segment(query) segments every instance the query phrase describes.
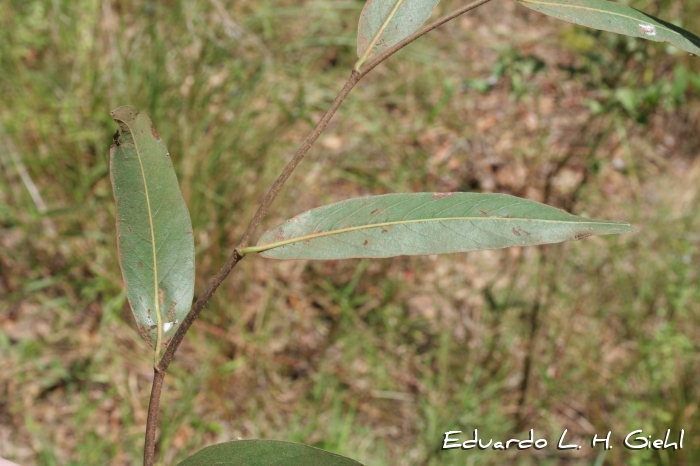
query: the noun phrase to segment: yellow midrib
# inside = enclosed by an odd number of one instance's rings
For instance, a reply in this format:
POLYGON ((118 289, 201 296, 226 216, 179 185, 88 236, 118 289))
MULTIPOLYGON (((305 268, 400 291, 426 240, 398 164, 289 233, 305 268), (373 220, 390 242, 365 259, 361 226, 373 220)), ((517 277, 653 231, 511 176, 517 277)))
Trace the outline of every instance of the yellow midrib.
POLYGON ((398 0, 389 15, 371 41, 362 56, 355 65, 355 69, 359 72, 361 67, 370 55, 377 42, 384 32, 398 10, 398 9, 404 0, 398 0))

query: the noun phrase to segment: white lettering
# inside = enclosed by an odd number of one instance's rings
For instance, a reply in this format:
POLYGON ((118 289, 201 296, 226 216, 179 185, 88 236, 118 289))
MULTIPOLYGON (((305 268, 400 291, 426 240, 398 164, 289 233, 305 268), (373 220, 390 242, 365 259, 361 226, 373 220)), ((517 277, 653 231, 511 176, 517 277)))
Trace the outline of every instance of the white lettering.
POLYGON ((449 437, 449 436, 453 434, 458 434, 462 432, 460 431, 449 431, 444 433, 443 445, 442 449, 445 450, 445 449, 460 448, 461 445, 458 443, 448 444, 448 442, 453 441, 451 442, 458 441, 458 439, 453 439, 449 437))

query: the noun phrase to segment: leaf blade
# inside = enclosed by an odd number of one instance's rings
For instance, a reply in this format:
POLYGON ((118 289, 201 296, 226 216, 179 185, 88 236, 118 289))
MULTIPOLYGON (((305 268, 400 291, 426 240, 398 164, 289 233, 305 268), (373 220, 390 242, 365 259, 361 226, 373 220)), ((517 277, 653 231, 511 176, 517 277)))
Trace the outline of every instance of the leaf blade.
POLYGON ((129 303, 141 334, 151 347, 156 347, 156 359, 159 348, 165 347, 190 308, 194 291, 194 244, 190 216, 182 196, 168 152, 148 116, 131 107, 124 106, 110 112, 120 127, 110 151, 110 172, 116 208, 119 261, 129 303))
POLYGON ((227 466, 241 465, 252 466, 296 466, 302 464, 306 466, 362 466, 361 464, 351 459, 329 452, 302 444, 273 440, 240 440, 211 446, 203 449, 181 462, 178 466, 208 466, 212 465, 227 466))
POLYGON ((362 11, 358 25, 357 48, 358 61, 355 67, 358 71, 367 58, 380 53, 404 39, 419 29, 422 24, 429 18, 432 12, 440 0, 368 0, 362 11))
POLYGON ((667 42, 685 51, 695 55, 700 55, 700 37, 679 27, 630 7, 605 0, 518 0, 522 5, 546 15, 568 22, 588 27, 646 39, 658 42, 667 42))
POLYGON ((454 193, 412 193, 408 194, 392 194, 352 199, 310 210, 263 234, 254 248, 249 248, 243 252, 259 252, 266 258, 330 260, 352 258, 382 258, 403 255, 440 254, 552 243, 583 238, 591 235, 612 234, 634 231, 634 227, 625 223, 593 220, 575 216, 543 204, 502 194, 454 193))

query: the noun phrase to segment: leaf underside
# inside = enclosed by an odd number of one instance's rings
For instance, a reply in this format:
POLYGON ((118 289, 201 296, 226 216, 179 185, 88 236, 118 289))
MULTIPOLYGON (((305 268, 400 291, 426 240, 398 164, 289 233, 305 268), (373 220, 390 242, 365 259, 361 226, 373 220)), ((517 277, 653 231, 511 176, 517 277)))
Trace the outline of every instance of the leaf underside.
POLYGON ((146 114, 139 113, 132 107, 121 107, 111 112, 120 129, 110 150, 110 171, 116 207, 119 260, 128 300, 141 334, 153 348, 157 343, 159 322, 161 330, 161 346, 165 347, 191 306, 194 289, 194 247, 192 227, 188 210, 182 197, 170 157, 166 147, 146 114))
POLYGON ((400 0, 368 0, 361 13, 358 28, 357 55, 361 58, 374 41, 374 45, 371 50, 369 56, 373 56, 379 54, 412 34, 429 18, 432 12, 440 0, 403 0, 396 10, 393 16, 390 16, 396 5, 400 0), (388 18, 389 22, 379 37, 376 37, 388 18))
POLYGON ((249 252, 260 252, 264 257, 279 259, 310 259, 323 260, 357 258, 381 258, 402 255, 440 254, 552 243, 580 239, 594 235, 614 234, 636 231, 630 224, 589 219, 575 216, 558 209, 536 202, 502 194, 458 193, 414 193, 410 194, 392 194, 351 199, 304 212, 262 235, 257 245, 249 252))
POLYGON ((679 27, 627 6, 605 0, 520 0, 520 3, 529 8, 549 16, 572 23, 593 28, 646 39, 659 42, 667 42, 685 51, 695 55, 700 55, 700 37, 679 27))
POLYGON ((177 466, 297 466, 301 465, 308 466, 363 466, 359 463, 348 458, 316 448, 301 444, 274 440, 240 440, 220 444, 205 448, 183 461, 177 466))

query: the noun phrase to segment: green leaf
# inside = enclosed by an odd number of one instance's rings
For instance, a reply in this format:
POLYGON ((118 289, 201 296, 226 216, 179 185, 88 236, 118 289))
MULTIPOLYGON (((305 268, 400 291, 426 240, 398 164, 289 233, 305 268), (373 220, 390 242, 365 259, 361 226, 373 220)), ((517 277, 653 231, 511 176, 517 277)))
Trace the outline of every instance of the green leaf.
POLYGON ((119 260, 129 302, 142 335, 151 346, 156 348, 156 359, 160 348, 166 346, 191 307, 194 288, 194 247, 192 225, 187 207, 182 197, 168 151, 148 116, 131 107, 123 106, 111 112, 113 119, 119 124, 121 131, 116 134, 110 152, 110 170, 116 206, 119 260))
POLYGON ((348 458, 316 448, 301 444, 274 440, 241 440, 219 444, 205 448, 183 461, 177 466, 301 466, 363 466, 359 463, 348 458))
POLYGON ((264 257, 279 259, 312 259, 323 260, 372 257, 379 258, 403 255, 439 254, 542 244, 581 239, 593 235, 615 234, 634 231, 634 227, 626 223, 595 220, 575 216, 558 209, 536 202, 501 194, 455 193, 416 193, 412 194, 392 194, 352 199, 307 211, 289 220, 280 226, 263 234, 256 247, 244 249, 242 253, 261 252, 264 257))
POLYGON ((432 12, 440 0, 368 0, 361 13, 358 29, 357 54, 360 59, 355 66, 358 71, 363 63, 370 57, 380 53, 404 39, 419 29, 422 24, 429 18, 432 12))
POLYGON ((700 55, 700 38, 692 33, 674 25, 627 6, 605 0, 520 0, 521 4, 538 12, 572 23, 593 28, 646 39, 659 42, 667 42, 691 54, 700 55))

